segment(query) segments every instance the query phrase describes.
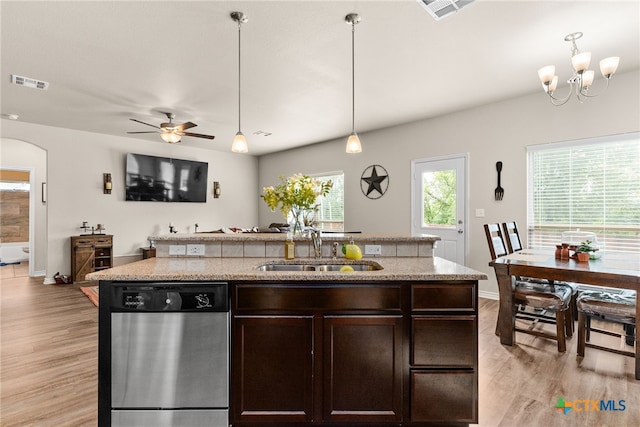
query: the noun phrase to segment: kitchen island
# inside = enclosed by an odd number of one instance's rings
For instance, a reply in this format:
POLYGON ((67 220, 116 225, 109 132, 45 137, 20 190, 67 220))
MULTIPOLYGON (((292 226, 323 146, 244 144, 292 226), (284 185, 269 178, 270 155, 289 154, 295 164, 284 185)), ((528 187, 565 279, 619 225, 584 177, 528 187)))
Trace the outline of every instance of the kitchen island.
MULTIPOLYGON (((431 236, 424 240, 402 237, 384 242, 398 244, 394 256, 366 257, 361 261, 303 258, 287 261, 279 257, 208 257, 174 256, 149 259, 92 274, 91 279, 100 281, 100 342, 99 413, 100 425, 110 425, 109 366, 106 360, 109 354, 110 313, 107 306, 111 288, 124 284, 132 286, 174 282, 228 283, 231 309, 230 403, 228 424, 236 426, 276 426, 313 424, 339 426, 367 425, 422 426, 438 424, 467 425, 478 421, 478 394, 477 307, 478 281, 488 278, 484 274, 428 254, 424 249, 438 240, 431 236), (364 271, 262 271, 258 267, 272 265, 365 264, 375 269, 364 271), (412 253, 415 244, 416 256, 397 256, 405 250, 412 253)), ((181 241, 193 242, 192 236, 181 241)))

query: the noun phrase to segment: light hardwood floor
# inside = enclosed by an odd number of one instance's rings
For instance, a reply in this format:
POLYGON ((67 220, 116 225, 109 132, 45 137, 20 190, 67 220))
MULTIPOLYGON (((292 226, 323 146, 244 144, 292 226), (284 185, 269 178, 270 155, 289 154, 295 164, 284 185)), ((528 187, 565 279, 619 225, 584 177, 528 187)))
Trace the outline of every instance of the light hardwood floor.
MULTIPOLYGON (((98 311, 79 290, 77 285, 42 285, 42 278, 12 277, 2 275, 1 291, 1 387, 0 426, 95 426, 97 422, 97 321, 98 311)), ((494 332, 498 301, 481 299, 479 325, 479 412, 480 426, 640 426, 640 381, 634 380, 634 359, 587 348, 584 361, 576 357, 576 338, 568 339, 568 351, 563 354, 557 352, 555 342, 522 334, 517 335, 517 345, 510 348, 501 345, 494 332), (565 415, 554 408, 560 396, 567 401, 584 400, 624 400, 626 409, 622 411, 570 411, 565 415)))

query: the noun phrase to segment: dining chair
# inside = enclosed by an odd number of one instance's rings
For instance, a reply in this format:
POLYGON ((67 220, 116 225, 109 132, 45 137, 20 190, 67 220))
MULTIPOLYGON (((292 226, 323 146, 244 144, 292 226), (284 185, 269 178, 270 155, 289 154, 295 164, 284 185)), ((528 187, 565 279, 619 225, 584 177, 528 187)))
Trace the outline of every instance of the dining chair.
MULTIPOLYGON (((521 251, 523 247, 516 221, 512 221, 510 222, 503 222, 502 225, 504 232, 507 249, 509 253, 521 251)), ((566 285, 570 287, 572 291, 572 293, 570 305, 571 311, 570 310, 571 317, 574 321, 578 321, 577 298, 579 290, 579 285, 575 283, 554 281, 556 282, 553 283, 566 285)), ((541 279, 525 278, 529 281, 538 281, 542 283, 551 283, 547 280, 541 279)), ((573 323, 571 323, 572 328, 573 330, 573 323)))
POLYGON ((636 292, 629 290, 615 293, 606 291, 587 290, 581 292, 577 300, 578 316, 578 339, 577 352, 579 357, 585 357, 585 347, 593 348, 626 356, 635 357, 635 352, 608 347, 591 343, 590 339, 591 331, 607 335, 619 337, 625 336, 625 343, 630 346, 634 346, 636 329, 636 292), (592 327, 591 321, 593 318, 623 325, 624 334, 592 327))
MULTIPOLYGON (((566 352, 566 337, 572 336, 573 332, 572 321, 570 311, 570 303, 572 291, 568 285, 536 281, 528 281, 522 278, 515 278, 512 282, 512 298, 515 308, 512 323, 515 331, 549 339, 557 341, 558 352, 566 352), (537 323, 556 324, 556 334, 536 329, 537 323), (526 328, 519 327, 515 319, 525 319, 533 322, 526 328), (526 310, 527 306, 534 310, 526 310)), ((492 260, 507 255, 507 252, 500 225, 496 224, 484 224, 485 233, 492 260)))

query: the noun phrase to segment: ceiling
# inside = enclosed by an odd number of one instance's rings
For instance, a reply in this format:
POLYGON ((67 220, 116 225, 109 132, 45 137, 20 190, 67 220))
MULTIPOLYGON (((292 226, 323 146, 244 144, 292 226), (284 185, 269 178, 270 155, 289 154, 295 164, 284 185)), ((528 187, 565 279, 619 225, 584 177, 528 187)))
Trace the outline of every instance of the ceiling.
MULTIPOLYGON (((618 74, 640 69, 640 1, 479 1, 437 22, 414 0, 376 1, 8 1, 0 2, 1 21, 1 114, 18 114, 20 121, 164 143, 157 134, 127 135, 128 131, 153 130, 128 119, 132 118, 157 125, 167 120, 162 112, 174 112, 177 123, 192 121, 199 125, 189 131, 217 136, 214 141, 185 137, 180 144, 229 152, 238 124, 238 26, 229 16, 232 11, 243 11, 250 19, 242 28, 242 130, 248 139, 250 154, 260 155, 346 136, 351 132, 351 27, 344 22, 345 15, 356 11, 362 19, 355 32, 355 127, 359 133, 417 120, 527 94, 539 93, 538 103, 547 103, 536 73, 539 67, 555 63, 561 82, 570 77, 570 47, 563 36, 578 31, 585 33, 577 47, 593 53, 592 69, 606 56, 621 56, 618 74), (50 82, 46 91, 11 84, 12 74, 50 82)), ((594 91, 604 83, 598 71, 594 91)), ((564 93, 566 84, 557 89, 564 93)))

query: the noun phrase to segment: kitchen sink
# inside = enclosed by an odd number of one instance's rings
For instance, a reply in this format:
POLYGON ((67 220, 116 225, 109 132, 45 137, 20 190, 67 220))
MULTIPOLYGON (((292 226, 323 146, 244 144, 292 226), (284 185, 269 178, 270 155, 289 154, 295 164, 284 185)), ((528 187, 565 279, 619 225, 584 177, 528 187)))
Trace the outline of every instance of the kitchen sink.
POLYGON ((261 265, 257 267, 257 270, 262 271, 290 271, 294 272, 317 271, 340 271, 342 267, 347 266, 352 267, 354 271, 374 271, 384 269, 381 265, 375 262, 345 263, 320 262, 316 263, 303 263, 281 262, 275 262, 261 265))

